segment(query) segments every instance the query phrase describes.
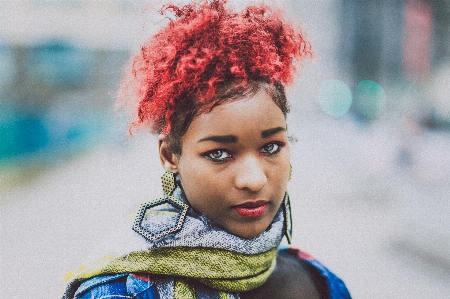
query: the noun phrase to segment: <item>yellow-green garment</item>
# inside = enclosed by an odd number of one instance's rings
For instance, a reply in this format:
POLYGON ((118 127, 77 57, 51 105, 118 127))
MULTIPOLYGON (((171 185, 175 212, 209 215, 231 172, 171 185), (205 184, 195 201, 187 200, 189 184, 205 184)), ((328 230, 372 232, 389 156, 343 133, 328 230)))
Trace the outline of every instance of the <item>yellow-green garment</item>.
POLYGON ((173 276, 175 280, 174 298, 195 298, 194 286, 189 283, 192 279, 219 291, 221 298, 228 298, 225 292, 239 292, 251 290, 263 284, 272 272, 275 266, 277 248, 258 254, 247 254, 237 253, 222 249, 206 248, 174 247, 176 248, 160 248, 144 251, 132 252, 125 256, 117 258, 105 258, 96 266, 89 268, 83 267, 71 275, 73 279, 84 279, 103 274, 132 273, 148 273, 158 275, 166 275, 173 276))

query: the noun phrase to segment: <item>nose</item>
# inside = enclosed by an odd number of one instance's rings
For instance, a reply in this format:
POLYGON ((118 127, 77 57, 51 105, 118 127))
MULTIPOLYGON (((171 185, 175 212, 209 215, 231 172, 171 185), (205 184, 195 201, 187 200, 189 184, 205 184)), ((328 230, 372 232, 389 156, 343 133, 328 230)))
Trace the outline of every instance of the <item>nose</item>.
POLYGON ((257 157, 250 156, 243 158, 236 171, 235 181, 235 185, 238 189, 251 191, 256 192, 260 190, 267 182, 267 177, 263 167, 258 160, 257 157))

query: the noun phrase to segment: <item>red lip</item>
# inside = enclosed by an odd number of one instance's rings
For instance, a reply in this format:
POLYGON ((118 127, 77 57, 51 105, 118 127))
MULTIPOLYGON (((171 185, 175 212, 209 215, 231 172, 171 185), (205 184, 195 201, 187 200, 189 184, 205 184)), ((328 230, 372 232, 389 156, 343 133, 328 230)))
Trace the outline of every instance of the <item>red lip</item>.
POLYGON ((239 205, 233 206, 233 208, 236 212, 238 214, 243 217, 250 218, 255 217, 259 217, 263 215, 267 207, 267 201, 263 200, 257 200, 253 201, 248 201, 244 203, 239 205))

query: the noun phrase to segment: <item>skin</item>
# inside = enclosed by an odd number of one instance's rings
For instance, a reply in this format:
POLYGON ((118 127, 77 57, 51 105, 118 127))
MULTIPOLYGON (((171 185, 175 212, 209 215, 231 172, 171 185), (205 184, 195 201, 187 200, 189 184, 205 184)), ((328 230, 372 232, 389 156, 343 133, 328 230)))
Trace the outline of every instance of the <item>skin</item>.
POLYGON ((264 90, 260 90, 255 95, 225 103, 216 107, 210 112, 199 115, 194 119, 181 141, 183 153, 179 156, 171 153, 163 135, 159 137, 160 158, 164 168, 178 174, 190 205, 198 212, 204 215, 218 226, 230 233, 243 238, 253 238, 267 229, 280 207, 286 188, 289 175, 290 161, 290 152, 285 117, 280 109, 264 90), (243 216, 237 212, 236 206, 256 200, 263 201, 265 208, 262 214, 243 216))

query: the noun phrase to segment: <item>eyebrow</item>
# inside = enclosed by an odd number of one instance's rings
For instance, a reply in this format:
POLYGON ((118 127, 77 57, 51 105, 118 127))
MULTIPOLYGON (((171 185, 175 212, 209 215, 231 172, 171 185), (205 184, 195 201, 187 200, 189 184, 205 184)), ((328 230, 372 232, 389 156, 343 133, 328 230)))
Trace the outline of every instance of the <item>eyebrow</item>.
POLYGON ((261 136, 262 138, 266 138, 275 134, 279 132, 286 131, 286 128, 284 127, 275 127, 270 129, 264 130, 261 132, 261 136))
POLYGON ((209 136, 201 139, 197 142, 211 141, 219 143, 235 143, 238 141, 238 137, 234 135, 212 135, 214 136, 209 136))
MULTIPOLYGON (((238 141, 238 137, 234 135, 213 135, 201 139, 197 142, 201 142, 210 141, 220 143, 237 143, 238 141)), ((272 128, 265 130, 264 129, 261 133, 261 138, 266 138, 275 134, 279 132, 286 131, 286 127, 274 127, 276 128, 272 128)))

